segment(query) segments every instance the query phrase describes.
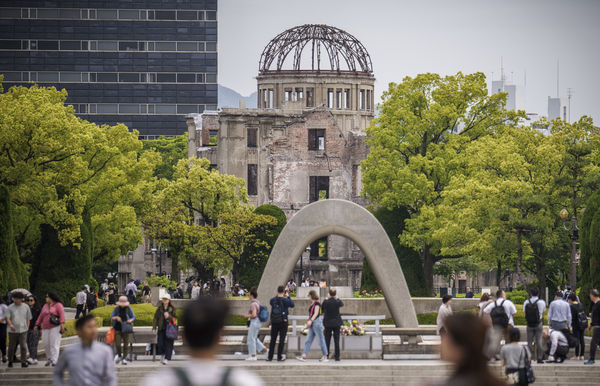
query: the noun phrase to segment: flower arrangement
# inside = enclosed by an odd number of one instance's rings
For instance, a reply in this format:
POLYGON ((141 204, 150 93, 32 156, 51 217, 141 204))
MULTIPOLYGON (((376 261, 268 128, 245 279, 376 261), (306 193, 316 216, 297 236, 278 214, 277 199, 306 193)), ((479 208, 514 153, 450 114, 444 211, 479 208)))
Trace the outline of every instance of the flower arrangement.
POLYGON ((352 320, 352 323, 346 322, 345 321, 342 327, 342 334, 345 336, 361 336, 365 335, 365 330, 363 326, 359 324, 357 320, 352 320))
POLYGON ((368 291, 363 289, 363 290, 355 292, 354 296, 358 298, 378 298, 383 297, 383 293, 381 289, 375 289, 371 291, 368 291))
POLYGON ((307 336, 309 331, 309 329, 307 325, 304 325, 302 329, 302 335, 303 335, 307 336))

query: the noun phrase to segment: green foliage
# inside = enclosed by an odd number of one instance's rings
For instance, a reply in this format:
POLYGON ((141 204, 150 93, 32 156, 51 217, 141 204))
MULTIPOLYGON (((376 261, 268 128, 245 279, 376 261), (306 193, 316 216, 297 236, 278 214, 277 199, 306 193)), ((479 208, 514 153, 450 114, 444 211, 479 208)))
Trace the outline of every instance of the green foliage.
POLYGON ((258 248, 250 247, 245 250, 240 261, 236 266, 234 270, 234 276, 238 282, 249 288, 253 286, 258 286, 269 257, 269 254, 282 230, 287 223, 287 219, 284 212, 277 206, 270 204, 265 204, 255 208, 254 213, 260 215, 269 216, 277 220, 270 228, 259 230, 260 233, 256 234, 257 238, 265 243, 258 248))
POLYGON ((440 244, 433 236, 437 228, 430 223, 437 217, 437 206, 445 189, 455 174, 461 170, 462 166, 457 157, 469 144, 504 127, 507 122, 514 124, 522 113, 508 112, 504 108, 507 95, 500 93, 489 96, 484 74, 480 73, 464 75, 460 72, 455 75, 443 77, 436 74, 421 74, 413 78, 407 77, 399 84, 391 83, 383 95, 383 102, 379 106, 381 113, 367 129, 367 137, 370 153, 362 164, 363 195, 377 206, 389 209, 405 207, 411 217, 405 221, 406 227, 400 237, 403 244, 421 252, 424 269, 424 284, 430 294, 433 280, 433 265, 440 255, 440 244))
MULTIPOLYGON (((64 338, 72 336, 76 336, 77 334, 75 327, 75 322, 76 322, 75 318, 70 320, 66 320, 64 325, 65 329, 65 331, 62 335, 63 339, 64 338)), ((101 318, 97 317, 96 316, 96 320, 98 324, 98 328, 103 326, 103 321, 101 318)))
POLYGON ((163 275, 163 276, 152 275, 150 276, 145 278, 144 280, 148 282, 148 286, 151 288, 157 287, 160 284, 164 286, 168 289, 169 288, 176 288, 177 284, 175 281, 171 280, 168 279, 167 276, 163 275))
POLYGON ((28 288, 28 273, 26 268, 19 258, 15 238, 13 226, 13 214, 12 203, 9 191, 5 185, 0 184, 0 294, 4 294, 13 289, 18 288, 28 288))
MULTIPOLYGON (((424 282, 423 267, 422 259, 418 252, 401 244, 398 236, 403 232, 405 219, 409 218, 408 211, 404 208, 399 208, 387 209, 382 207, 372 212, 381 224, 386 232, 394 248, 407 283, 410 292, 412 296, 428 296, 429 294, 424 282)), ((374 275, 369 266, 367 259, 364 259, 361 283, 361 289, 371 291, 379 287, 374 275)))
POLYGON ((143 140, 143 151, 153 151, 161 155, 161 163, 157 165, 154 171, 154 176, 161 179, 173 180, 174 166, 182 159, 186 159, 188 155, 187 153, 188 137, 187 133, 182 135, 173 137, 160 137, 154 140, 143 140))
POLYGON ((580 298, 588 308, 590 299, 587 295, 591 289, 600 287, 600 242, 598 241, 600 232, 600 190, 591 196, 587 201, 584 213, 581 219, 580 225, 581 261, 580 265, 581 269, 581 294, 580 298))

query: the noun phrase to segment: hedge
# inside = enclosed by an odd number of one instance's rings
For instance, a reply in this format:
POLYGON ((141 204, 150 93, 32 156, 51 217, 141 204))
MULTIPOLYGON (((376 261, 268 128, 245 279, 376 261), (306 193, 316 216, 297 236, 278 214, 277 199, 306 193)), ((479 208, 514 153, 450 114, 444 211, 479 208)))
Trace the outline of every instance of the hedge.
MULTIPOLYGON (((76 335, 75 322, 76 320, 73 319, 65 321, 65 331, 62 335, 63 338, 76 335)), ((103 326, 103 322, 102 318, 96 317, 96 320, 98 324, 98 328, 103 326)))

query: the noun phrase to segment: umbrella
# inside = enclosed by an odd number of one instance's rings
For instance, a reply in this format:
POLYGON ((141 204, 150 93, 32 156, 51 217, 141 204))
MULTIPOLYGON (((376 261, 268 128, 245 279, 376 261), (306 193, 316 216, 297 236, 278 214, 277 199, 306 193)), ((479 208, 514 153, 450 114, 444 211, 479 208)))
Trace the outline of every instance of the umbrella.
POLYGON ((17 289, 10 290, 9 295, 10 293, 12 297, 12 294, 16 292, 20 292, 23 293, 24 296, 27 297, 32 295, 30 291, 26 289, 21 288, 17 288, 17 289))

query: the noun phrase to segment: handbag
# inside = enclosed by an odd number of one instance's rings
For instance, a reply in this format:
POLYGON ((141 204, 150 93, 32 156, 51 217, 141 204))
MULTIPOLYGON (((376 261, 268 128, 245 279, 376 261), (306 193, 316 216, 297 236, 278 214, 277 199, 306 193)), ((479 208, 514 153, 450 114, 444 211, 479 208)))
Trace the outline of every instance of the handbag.
POLYGON ((170 321, 166 328, 165 334, 166 338, 172 340, 176 340, 178 337, 178 327, 177 322, 175 318, 172 318, 172 321, 170 321))
POLYGON ((121 325, 121 333, 126 334, 133 333, 133 325, 132 323, 122 322, 121 325))
POLYGON ((49 319, 50 324, 57 326, 61 324, 59 316, 54 314, 50 314, 49 319))
POLYGON ((111 345, 115 340, 115 329, 111 327, 106 334, 105 339, 105 343, 109 345, 111 345))
MULTIPOLYGON (((524 375, 526 378, 528 384, 530 384, 534 383, 536 379, 535 376, 530 360, 527 354, 527 352, 525 352, 524 365, 525 368, 524 375)), ((524 346, 522 350, 525 350, 524 346)))

